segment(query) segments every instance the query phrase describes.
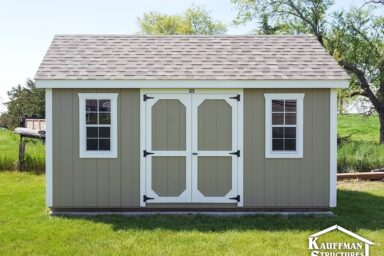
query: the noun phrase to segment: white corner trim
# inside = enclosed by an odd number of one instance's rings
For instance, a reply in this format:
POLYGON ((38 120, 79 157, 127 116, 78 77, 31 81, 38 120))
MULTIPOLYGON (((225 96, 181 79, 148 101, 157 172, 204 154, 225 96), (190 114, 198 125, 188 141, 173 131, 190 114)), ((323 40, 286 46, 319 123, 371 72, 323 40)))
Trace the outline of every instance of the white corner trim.
POLYGON ((237 162, 238 166, 237 171, 238 171, 238 175, 237 179, 238 183, 237 187, 238 189, 238 195, 240 196, 240 200, 238 203, 238 207, 243 207, 244 205, 244 176, 243 172, 244 172, 243 168, 244 164, 243 165, 244 153, 244 141, 243 143, 244 137, 244 112, 243 114, 244 106, 244 94, 242 89, 241 91, 237 93, 240 94, 240 101, 238 101, 238 113, 237 118, 238 118, 237 122, 238 126, 237 134, 238 138, 237 137, 238 148, 241 153, 239 158, 238 156, 238 160, 237 162))
POLYGON ((139 156, 140 154, 140 207, 144 207, 146 206, 146 202, 144 202, 143 198, 146 192, 146 160, 143 154, 146 144, 145 120, 146 118, 146 105, 144 99, 143 101, 143 97, 145 93, 141 89, 140 94, 140 130, 139 128, 140 134, 140 151, 139 156))
POLYGON ((330 89, 330 196, 329 207, 336 207, 337 203, 337 89, 330 89))
POLYGON ((303 158, 303 101, 305 94, 303 93, 264 93, 265 101, 265 158, 303 158), (296 119, 296 151, 287 151, 289 152, 281 151, 273 151, 272 148, 272 100, 297 100, 296 119))
POLYGON ((79 93, 79 146, 80 158, 117 158, 118 154, 117 149, 118 149, 117 130, 117 103, 118 93, 79 93), (111 100, 111 130, 110 151, 86 151, 86 136, 85 103, 87 99, 107 99, 111 100))
POLYGON ((279 80, 36 80, 36 84, 37 88, 149 88, 166 88, 170 89, 185 88, 193 88, 200 89, 204 88, 219 89, 232 88, 230 89, 243 88, 347 88, 349 85, 349 80, 285 80, 281 79, 279 80))
POLYGON ((52 93, 52 89, 45 89, 45 106, 46 132, 45 136, 46 152, 46 207, 53 207, 53 148, 52 141, 53 137, 52 132, 52 120, 53 114, 52 93))

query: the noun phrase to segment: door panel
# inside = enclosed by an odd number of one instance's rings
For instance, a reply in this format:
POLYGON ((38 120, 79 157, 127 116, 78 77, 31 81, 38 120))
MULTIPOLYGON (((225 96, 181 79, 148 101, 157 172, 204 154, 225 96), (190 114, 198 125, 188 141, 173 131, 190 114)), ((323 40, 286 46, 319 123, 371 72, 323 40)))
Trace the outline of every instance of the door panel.
POLYGON ((152 150, 186 150, 186 107, 179 100, 175 99, 160 99, 153 105, 152 110, 152 150))
POLYGON ((156 156, 152 158, 152 189, 155 193, 161 197, 177 197, 181 195, 186 189, 186 157, 160 157, 156 156))
POLYGON ((191 97, 187 94, 150 94, 145 106, 146 117, 145 121, 146 145, 145 167, 146 171, 146 195, 152 203, 171 202, 191 202, 191 148, 187 146, 191 144, 191 136, 187 136, 191 131, 191 97))
POLYGON ((231 191, 232 187, 232 157, 228 156, 224 157, 202 157, 198 156, 198 189, 200 193, 207 197, 222 197, 226 195, 231 191))
POLYGON ((237 156, 233 154, 237 149, 237 100, 230 98, 237 95, 227 94, 194 94, 192 102, 192 150, 193 154, 192 163, 192 202, 200 202, 233 203, 233 198, 237 196, 237 156))
POLYGON ((232 112, 231 107, 225 100, 221 99, 215 99, 211 100, 204 100, 198 107, 198 150, 231 150, 232 146, 232 112))

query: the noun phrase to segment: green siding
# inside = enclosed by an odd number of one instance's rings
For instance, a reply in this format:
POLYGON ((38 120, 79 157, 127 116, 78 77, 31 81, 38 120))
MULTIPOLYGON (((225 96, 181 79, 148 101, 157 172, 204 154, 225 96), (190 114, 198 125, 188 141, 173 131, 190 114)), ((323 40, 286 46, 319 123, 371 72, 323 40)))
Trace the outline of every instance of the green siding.
MULTIPOLYGON (((140 184, 139 175, 140 147, 139 143, 140 135, 140 98, 139 89, 53 89, 53 207, 139 207, 140 199, 140 184), (118 101, 118 159, 79 159, 79 123, 78 92, 114 92, 119 94, 118 101)), ((275 207, 328 207, 329 197, 329 137, 330 133, 329 120, 329 107, 330 89, 287 89, 283 90, 261 89, 244 89, 244 206, 260 208, 275 207), (304 102, 304 159, 265 159, 265 126, 264 93, 283 93, 305 93, 304 102)), ((230 207, 234 207, 234 204, 162 204, 161 207, 230 207)), ((227 148, 227 142, 217 141, 219 148, 227 148)), ((227 177, 223 176, 224 181, 219 181, 219 187, 227 183, 227 177)), ((148 204, 148 207, 158 207, 158 204, 148 204)), ((225 111, 223 106, 217 111, 225 111)), ((221 124, 218 129, 226 126, 221 124)), ((210 167, 209 171, 216 170, 210 167)))
POLYGON ((244 205, 248 207, 329 207, 329 192, 330 164, 329 159, 330 113, 330 89, 245 89, 244 94, 244 205), (305 93, 304 102, 304 126, 303 137, 304 154, 302 159, 265 159, 265 106, 264 93, 305 93))

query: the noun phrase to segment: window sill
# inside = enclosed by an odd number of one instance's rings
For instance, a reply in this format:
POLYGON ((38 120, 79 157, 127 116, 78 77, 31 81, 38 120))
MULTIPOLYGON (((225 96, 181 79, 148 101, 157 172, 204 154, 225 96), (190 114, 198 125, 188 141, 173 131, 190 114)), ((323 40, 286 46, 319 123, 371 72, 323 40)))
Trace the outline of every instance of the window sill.
POLYGON ((303 158, 303 154, 299 152, 290 153, 278 152, 274 152, 270 153, 266 153, 265 158, 285 158, 290 159, 288 158, 294 159, 303 158))
POLYGON ((116 152, 106 151, 100 151, 98 152, 81 152, 80 154, 80 158, 101 158, 99 159, 106 158, 117 158, 117 154, 116 152))

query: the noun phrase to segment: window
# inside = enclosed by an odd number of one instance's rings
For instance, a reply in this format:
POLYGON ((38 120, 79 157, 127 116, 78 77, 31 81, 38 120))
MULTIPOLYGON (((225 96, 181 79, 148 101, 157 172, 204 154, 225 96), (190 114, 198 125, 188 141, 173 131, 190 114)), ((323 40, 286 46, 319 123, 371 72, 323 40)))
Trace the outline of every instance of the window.
POLYGON ((290 94, 265 94, 266 132, 266 158, 302 158, 303 154, 302 148, 303 146, 303 102, 304 94, 290 94))
POLYGON ((117 94, 109 93, 79 93, 79 107, 80 151, 80 158, 117 158, 117 94))

